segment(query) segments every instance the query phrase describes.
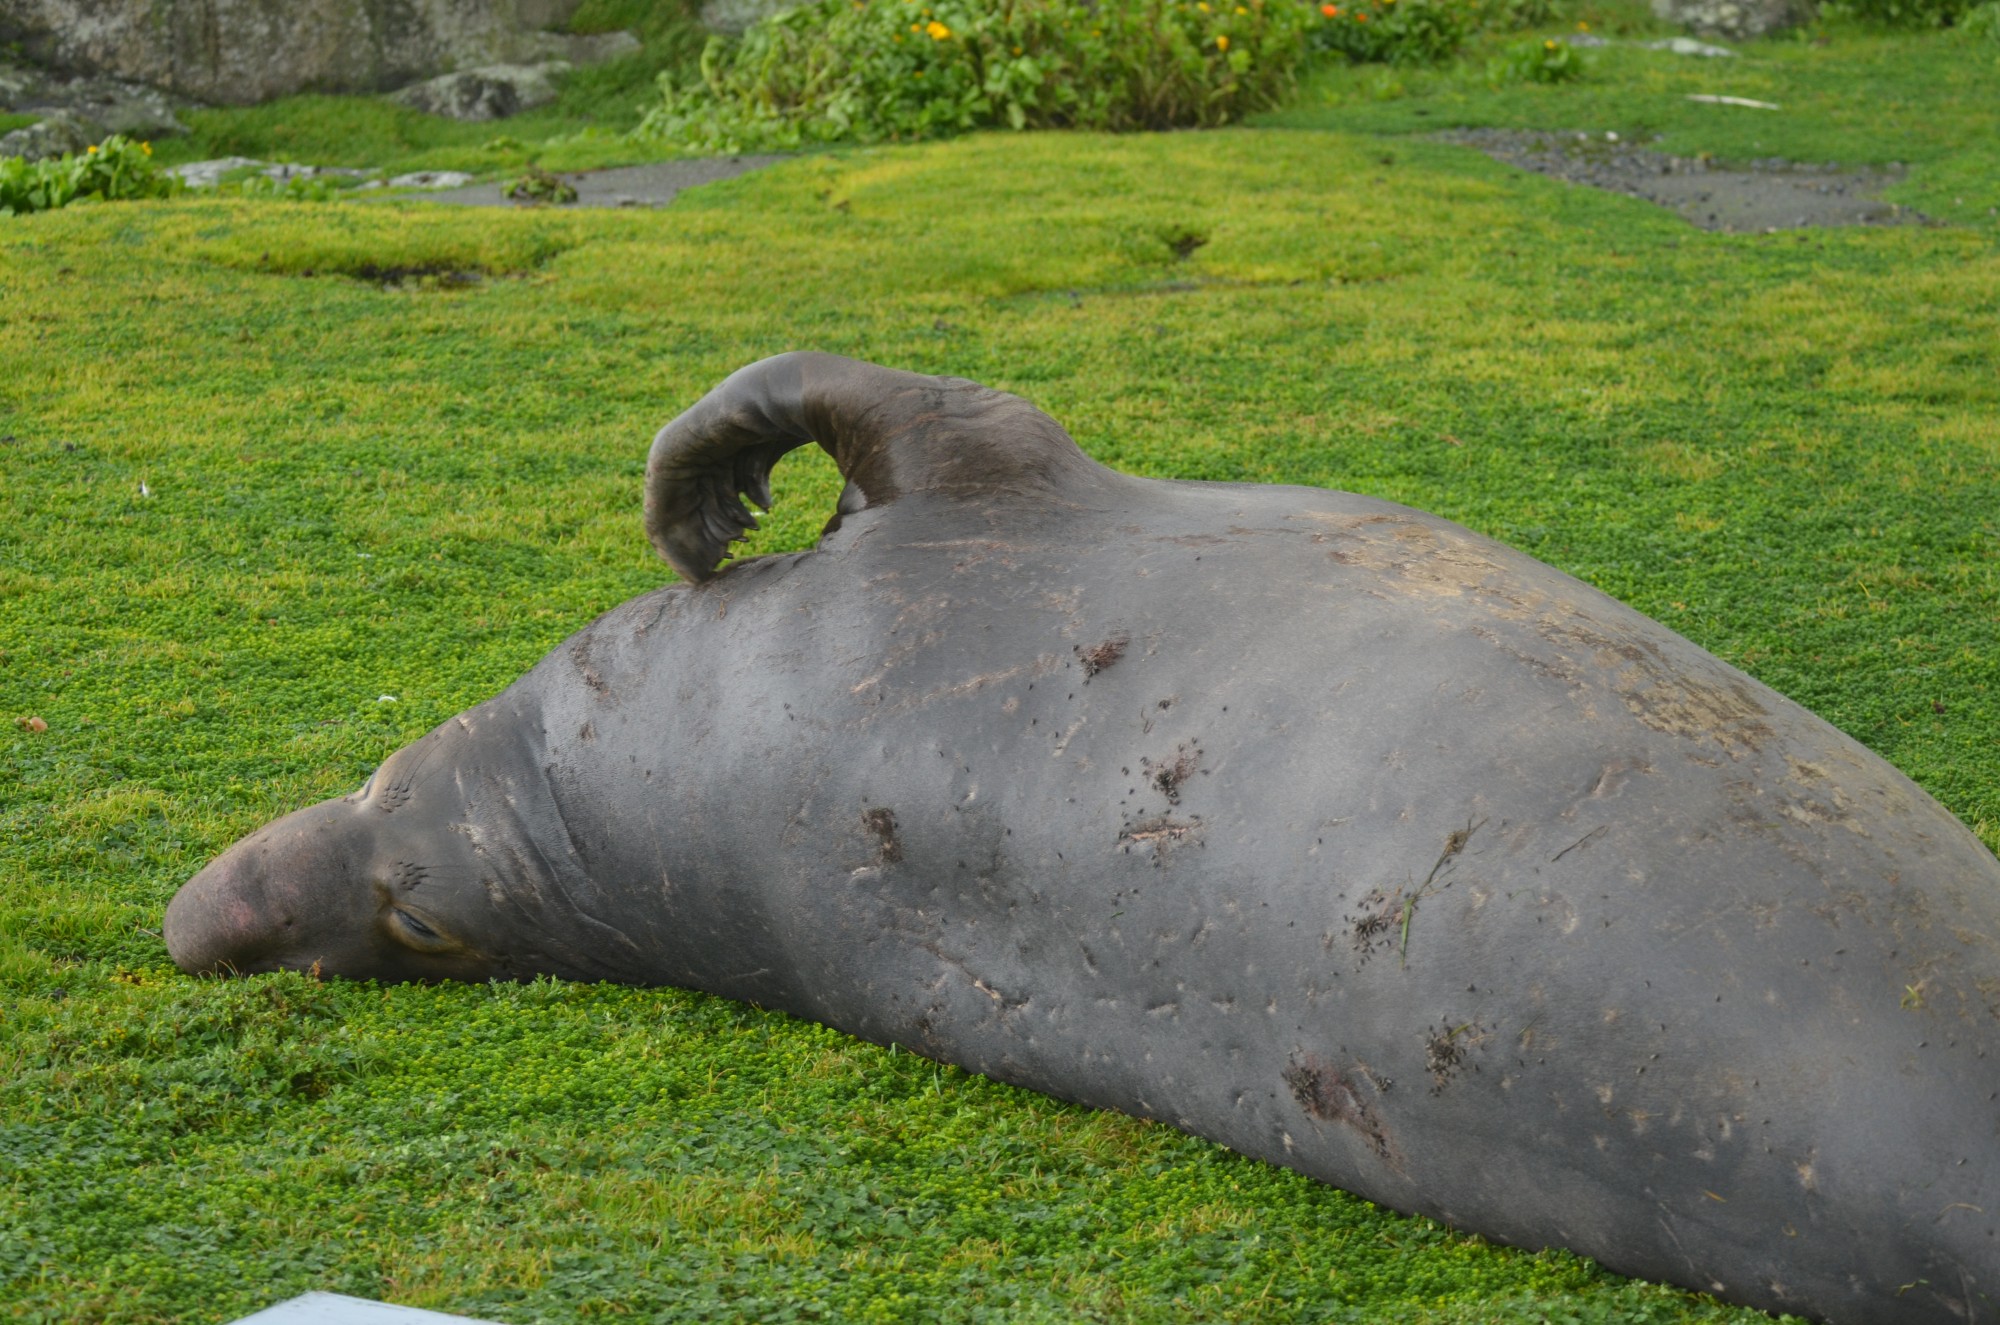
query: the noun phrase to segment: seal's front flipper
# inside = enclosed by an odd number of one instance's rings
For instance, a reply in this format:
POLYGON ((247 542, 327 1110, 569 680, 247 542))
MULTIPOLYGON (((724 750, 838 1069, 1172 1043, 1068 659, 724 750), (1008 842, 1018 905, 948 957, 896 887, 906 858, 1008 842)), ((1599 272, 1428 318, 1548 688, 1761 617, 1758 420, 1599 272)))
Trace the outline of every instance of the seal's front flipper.
POLYGON ((925 376, 824 353, 796 352, 765 359, 737 371, 657 434, 648 457, 645 504, 647 534, 658 553, 686 580, 707 580, 731 544, 757 525, 741 496, 769 508, 771 470, 785 452, 815 441, 832 455, 848 485, 840 501, 841 515, 888 503, 906 492, 939 492, 970 499, 1057 495, 1106 477, 1054 420, 1019 398, 958 378, 925 376))

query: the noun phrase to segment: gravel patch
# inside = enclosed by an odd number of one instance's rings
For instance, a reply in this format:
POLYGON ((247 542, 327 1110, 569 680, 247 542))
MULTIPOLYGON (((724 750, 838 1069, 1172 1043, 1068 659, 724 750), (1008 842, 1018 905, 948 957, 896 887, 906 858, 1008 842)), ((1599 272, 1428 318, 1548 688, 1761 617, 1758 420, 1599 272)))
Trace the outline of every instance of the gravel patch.
POLYGON ((1724 166, 1699 157, 1680 157, 1622 142, 1615 135, 1483 129, 1442 132, 1436 139, 1471 147, 1508 164, 1573 183, 1643 199, 1671 210, 1701 229, 1741 233, 1765 233, 1806 227, 1935 224, 1930 217, 1875 196, 1902 177, 1902 169, 1858 170, 1769 159, 1724 166))

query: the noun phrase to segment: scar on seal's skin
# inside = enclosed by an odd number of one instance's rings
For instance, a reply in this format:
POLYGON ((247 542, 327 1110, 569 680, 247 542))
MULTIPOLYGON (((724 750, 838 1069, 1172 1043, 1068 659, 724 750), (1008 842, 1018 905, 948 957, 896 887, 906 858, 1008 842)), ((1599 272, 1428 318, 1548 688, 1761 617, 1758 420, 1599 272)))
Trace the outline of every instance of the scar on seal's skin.
POLYGON ((1342 1124, 1360 1133, 1380 1159, 1400 1168, 1400 1158, 1387 1131, 1371 1103, 1356 1088, 1363 1081, 1378 1095, 1385 1094, 1393 1083, 1377 1076, 1359 1064, 1346 1073, 1310 1053, 1294 1060, 1282 1076, 1300 1107, 1315 1120, 1342 1124))
POLYGON ((893 810, 885 807, 875 807, 864 812, 862 816, 863 828, 878 838, 878 862, 885 864, 899 863, 903 857, 893 810))

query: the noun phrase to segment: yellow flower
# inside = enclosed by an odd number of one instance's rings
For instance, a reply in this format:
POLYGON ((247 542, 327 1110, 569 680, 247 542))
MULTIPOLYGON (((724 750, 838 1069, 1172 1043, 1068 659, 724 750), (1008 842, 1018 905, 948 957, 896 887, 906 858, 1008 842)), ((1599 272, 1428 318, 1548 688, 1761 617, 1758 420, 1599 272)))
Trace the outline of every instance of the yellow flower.
POLYGON ((149 156, 152 155, 152 149, 149 140, 141 143, 142 152, 149 156))
POLYGON ((90 145, 87 150, 88 155, 97 153, 98 149, 97 145, 90 145))
POLYGON ((1225 53, 1228 50, 1230 42, 1228 36, 1224 35, 1218 35, 1215 39, 1218 50, 1225 53))
POLYGON ((1580 20, 1576 26, 1579 32, 1589 32, 1589 24, 1585 21, 1580 20))
POLYGON ((1545 49, 1553 51, 1556 47, 1557 43, 1553 39, 1545 40, 1545 49))
POLYGON ((1204 13, 1211 12, 1208 3, 1204 0, 1198 0, 1197 6, 1198 10, 1204 13))
POLYGON ((952 35, 950 29, 942 23, 933 19, 924 29, 935 41, 946 41, 952 35))
POLYGON ((1248 16, 1249 10, 1242 6, 1236 6, 1234 13, 1239 16, 1248 16))

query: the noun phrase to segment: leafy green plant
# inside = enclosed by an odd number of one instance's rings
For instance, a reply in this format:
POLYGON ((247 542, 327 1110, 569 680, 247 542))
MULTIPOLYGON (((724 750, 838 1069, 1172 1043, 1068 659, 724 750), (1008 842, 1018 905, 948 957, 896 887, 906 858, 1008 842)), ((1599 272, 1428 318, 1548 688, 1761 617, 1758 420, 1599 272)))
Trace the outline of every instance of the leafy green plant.
POLYGON ((515 201, 533 204, 563 204, 575 202, 578 196, 577 190, 558 176, 537 167, 531 167, 507 190, 507 197, 515 201))
POLYGON ((1401 65, 1435 65, 1454 57, 1468 36, 1483 23, 1482 8, 1473 0, 1360 0, 1356 3, 1338 3, 1328 0, 1316 10, 1320 21, 1311 31, 1310 42, 1316 50, 1341 54, 1354 63, 1385 63, 1401 65))
POLYGON ((1555 0, 1479 0, 1479 25, 1485 29, 1498 32, 1512 32, 1546 25, 1555 18, 1557 7, 1555 0))
POLYGON ((1976 40, 1981 39, 2000 45, 2000 0, 1988 0, 1988 2, 1968 11, 1958 25, 1963 35, 1976 40))
POLYGON ((185 187, 177 177, 162 173, 153 160, 151 144, 115 135, 85 152, 31 162, 19 157, 0 158, 0 207, 15 215, 55 209, 87 199, 113 200, 170 196, 185 187))
POLYGON ((1561 40, 1549 38, 1528 40, 1509 45, 1488 67, 1489 80, 1495 83, 1520 82, 1555 84, 1577 81, 1588 71, 1585 58, 1577 48, 1561 40))
POLYGON ((237 194, 244 197, 307 202, 322 202, 331 200, 353 186, 353 180, 302 174, 280 179, 253 173, 239 180, 224 182, 223 191, 237 194))
POLYGON ((811 142, 925 139, 987 126, 1092 128, 1117 131, 1216 126, 1277 103, 1291 88, 1314 13, 1296 0, 1146 0, 1115 6, 1072 0, 820 0, 755 24, 736 44, 714 39, 703 54, 700 83, 682 84, 663 74, 661 103, 646 117, 640 133, 708 151, 794 147, 811 142))

